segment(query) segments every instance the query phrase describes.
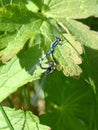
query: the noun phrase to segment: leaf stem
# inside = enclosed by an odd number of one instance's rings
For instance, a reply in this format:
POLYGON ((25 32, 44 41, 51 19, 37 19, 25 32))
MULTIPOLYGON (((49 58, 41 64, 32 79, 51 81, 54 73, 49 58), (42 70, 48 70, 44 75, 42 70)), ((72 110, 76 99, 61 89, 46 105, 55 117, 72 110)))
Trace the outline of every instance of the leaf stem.
POLYGON ((14 0, 10 0, 10 5, 12 5, 13 1, 14 0))
POLYGON ((1 104, 0 102, 0 109, 2 113, 2 115, 3 115, 5 119, 7 124, 9 125, 7 126, 11 129, 9 130, 14 130, 14 129, 6 113, 4 109, 1 104))
POLYGON ((4 3, 3 0, 0 0, 0 2, 2 6, 3 7, 4 7, 4 3))

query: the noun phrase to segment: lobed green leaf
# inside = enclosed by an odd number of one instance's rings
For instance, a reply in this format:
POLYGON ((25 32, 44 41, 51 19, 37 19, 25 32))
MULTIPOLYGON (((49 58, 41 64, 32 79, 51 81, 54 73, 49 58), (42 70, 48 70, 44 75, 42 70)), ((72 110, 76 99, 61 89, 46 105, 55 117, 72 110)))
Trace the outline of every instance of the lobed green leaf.
MULTIPOLYGON (((24 130, 22 129, 27 130, 33 130, 31 129, 36 130, 48 130, 51 129, 47 126, 43 125, 40 124, 38 118, 35 116, 29 111, 24 112, 23 110, 17 110, 6 107, 4 107, 4 109, 12 125, 15 130, 24 130)), ((9 128, 6 122, 5 121, 5 120, 0 110, 0 129, 5 130, 9 130, 9 128)))
POLYGON ((40 76, 43 71, 43 70, 40 69, 39 64, 39 58, 41 54, 41 52, 38 48, 38 46, 34 47, 33 49, 33 47, 29 49, 29 50, 25 52, 25 51, 20 52, 18 56, 16 56, 4 65, 3 66, 1 62, 0 71, 0 102, 2 101, 8 96, 12 93, 14 92, 20 87, 28 82, 29 82, 33 80, 39 79, 40 76))

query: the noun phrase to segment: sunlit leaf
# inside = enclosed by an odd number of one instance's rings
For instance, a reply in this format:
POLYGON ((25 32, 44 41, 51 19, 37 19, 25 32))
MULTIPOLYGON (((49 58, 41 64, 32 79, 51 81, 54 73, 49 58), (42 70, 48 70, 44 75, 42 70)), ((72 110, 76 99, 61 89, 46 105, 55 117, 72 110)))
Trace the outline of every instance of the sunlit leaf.
MULTIPOLYGON (((85 60, 86 64, 87 62, 89 63, 87 67, 92 74, 93 77, 97 85, 98 83, 97 76, 96 76, 98 73, 97 69, 98 63, 98 59, 97 61, 98 57, 98 32, 93 31, 95 30, 90 30, 90 28, 82 23, 78 21, 74 20, 70 20, 72 19, 68 20, 62 20, 62 22, 63 26, 68 28, 69 32, 74 36, 75 36, 76 40, 80 42, 83 46, 85 49, 86 56, 85 54, 83 54, 87 57, 85 58, 86 62, 85 60)), ((93 89, 95 89, 94 86, 93 89)), ((87 69, 86 71, 88 71, 87 69)))
POLYGON ((2 37, 0 37, 1 46, 3 44, 5 45, 6 43, 6 45, 5 49, 1 50, 0 53, 0 59, 3 61, 1 62, 5 62, 7 61, 17 54, 23 47, 27 40, 31 38, 34 35, 39 32, 38 28, 39 28, 41 24, 41 20, 37 19, 37 16, 35 20, 34 16, 33 13, 32 13, 26 9, 26 7, 22 5, 20 6, 14 5, 12 6, 8 6, 6 10, 4 8, 4 12, 1 13, 0 20, 0 31, 5 31, 5 35, 2 37))
POLYGON ((44 70, 41 70, 38 64, 39 62, 39 58, 41 54, 40 49, 39 51, 38 46, 37 46, 33 48, 32 48, 25 52, 26 51, 20 52, 21 53, 17 56, 16 56, 8 62, 5 65, 1 64, 0 69, 0 102, 4 100, 7 96, 14 92, 20 87, 28 82, 30 82, 30 81, 38 79, 40 75, 43 71, 44 70))
POLYGON ((98 16, 98 5, 97 0, 89 0, 91 1, 85 0, 61 0, 63 1, 59 0, 45 0, 44 3, 46 5, 48 5, 48 8, 45 9, 45 13, 47 16, 48 17, 56 18, 56 19, 60 18, 58 19, 65 18, 75 18, 73 19, 81 18, 85 18, 93 15, 94 16, 98 16))
MULTIPOLYGON (((80 75, 82 71, 80 67, 78 65, 82 63, 82 60, 80 56, 83 52, 81 45, 78 41, 76 41, 75 37, 70 36, 72 35, 65 34, 63 38, 63 36, 61 34, 60 38, 61 36, 61 45, 57 45, 59 46, 55 49, 54 55, 56 60, 57 61, 59 62, 59 66, 62 71, 63 69, 63 71, 66 77, 67 76, 78 76, 80 75), (66 38, 68 41, 65 40, 64 37, 66 38)), ((42 26, 41 25, 41 30, 46 39, 46 43, 45 47, 47 44, 48 43, 50 42, 48 40, 51 36, 51 39, 53 39, 53 37, 58 36, 58 38, 60 34, 58 30, 53 26, 48 23, 44 22, 42 26), (49 35, 50 30, 51 32, 49 35)), ((52 46, 53 40, 51 43, 52 46)), ((55 41, 55 38, 54 39, 55 41)))
MULTIPOLYGON (((29 111, 24 112, 23 110, 17 110, 6 107, 4 107, 4 109, 12 125, 15 130, 24 130, 22 129, 27 130, 33 130, 31 129, 36 130, 48 130, 51 129, 47 126, 41 125, 39 122, 38 118, 35 116, 29 111)), ((9 130, 9 128, 0 110, 0 129, 3 130, 9 130)))
POLYGON ((69 30, 76 38, 80 43, 81 41, 81 45, 82 43, 83 45, 92 49, 98 50, 98 32, 96 32, 92 30, 90 30, 90 28, 82 23, 75 20, 64 20, 66 21, 62 21, 62 22, 69 30))
MULTIPOLYGON (((93 17, 97 19, 98 15, 98 1, 96 0, 58 0, 21 0, 21 2, 15 1, 16 5, 13 1, 4 2, 5 4, 1 1, 3 8, 0 8, 0 66, 0 102, 1 102, 12 93, 16 91, 20 87, 27 83, 40 78, 40 75, 47 70, 42 70, 39 66, 39 58, 50 49, 51 46, 54 41, 56 36, 61 38, 62 41, 60 43, 54 50, 53 55, 57 65, 55 69, 63 71, 61 72, 56 72, 55 70, 53 74, 48 75, 47 81, 45 85, 46 103, 47 104, 46 113, 41 119, 42 123, 44 123, 52 127, 53 130, 97 130, 98 124, 98 97, 97 93, 98 77, 98 41, 98 32, 90 29, 90 19, 88 22, 88 26, 84 25, 85 18, 89 19, 93 17), (77 76, 81 78, 77 80, 65 76, 77 76), (23 48, 27 42, 30 43, 29 49, 27 48, 23 48), (34 9, 28 2, 35 4, 34 9), (9 2, 13 3, 10 5, 5 5, 9 2), (82 46, 83 46, 84 52, 83 54, 82 46), (82 63, 81 68, 79 67, 82 63), (83 73, 81 73, 83 68, 83 73), (65 74, 63 76, 62 72, 65 74)), ((13 120, 14 120, 23 125, 24 121, 20 118, 21 114, 17 112, 18 118, 18 122, 15 118, 11 121, 14 127, 13 120)), ((29 119, 25 118, 27 123, 23 126, 27 129, 27 125, 32 130, 35 124, 28 123, 29 119)), ((2 127, 7 126, 6 121, 1 118, 0 122, 2 127)), ((49 60, 53 60, 50 55, 46 58, 49 60)), ((24 115, 29 115, 24 113, 22 116, 24 120, 24 115)), ((96 25, 95 27, 97 31, 98 30, 96 25)), ((10 117, 9 113, 6 114, 10 117)), ((44 130, 43 126, 41 129, 44 130)), ((20 129, 20 124, 18 126, 20 129)))

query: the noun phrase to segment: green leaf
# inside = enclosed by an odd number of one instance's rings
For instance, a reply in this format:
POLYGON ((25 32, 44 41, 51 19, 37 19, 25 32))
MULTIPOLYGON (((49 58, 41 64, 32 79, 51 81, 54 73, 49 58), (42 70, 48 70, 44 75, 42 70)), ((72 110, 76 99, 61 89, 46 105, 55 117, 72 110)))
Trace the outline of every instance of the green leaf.
POLYGON ((41 1, 43 0, 30 0, 33 1, 34 4, 40 9, 42 9, 43 2, 41 1))
POLYGON ((37 12, 39 10, 37 6, 32 2, 34 1, 29 0, 28 2, 27 0, 26 6, 28 9, 29 10, 33 12, 37 12))
MULTIPOLYGON (((18 53, 23 47, 27 40, 31 38, 31 37, 37 35, 35 34, 39 32, 39 28, 41 24, 41 20, 37 19, 37 16, 35 20, 34 16, 33 13, 32 13, 26 9, 26 7, 22 5, 18 6, 16 5, 12 5, 14 6, 8 6, 6 11, 5 9, 4 12, 3 11, 0 17, 0 31, 4 31, 5 33, 6 34, 2 36, 4 37, 0 37, 1 46, 3 44, 7 46, 2 50, 0 52, 0 58, 2 61, 4 63, 10 59, 18 53)), ((1 49, 3 48, 1 47, 0 47, 1 49)))
POLYGON ((61 43, 64 45, 59 46, 57 50, 55 52, 55 56, 58 62, 59 62, 59 66, 58 68, 62 69, 64 74, 66 75, 64 76, 78 76, 80 75, 82 71, 80 67, 78 65, 82 63, 82 60, 80 56, 78 55, 81 55, 83 53, 82 48, 80 43, 76 41, 76 39, 70 35, 66 34, 65 36, 71 44, 64 42, 66 43, 61 43))
MULTIPOLYGON (((87 75, 87 72, 89 76, 90 75, 89 77, 93 79, 97 86, 98 82, 97 77, 98 73, 97 69, 98 65, 98 59, 97 61, 98 57, 98 32, 96 32, 92 30, 90 30, 90 28, 82 23, 78 21, 74 20, 70 20, 72 19, 68 20, 62 20, 63 26, 68 28, 69 32, 76 37, 76 40, 80 42, 83 46, 85 50, 85 60, 84 58, 85 62, 85 69, 84 71, 87 75), (95 67, 92 67, 93 66, 95 67)), ((95 85, 92 85, 94 91, 96 91, 95 85)))
POLYGON ((58 61, 59 65, 58 63, 59 68, 58 66, 57 69, 62 70, 63 70, 63 71, 66 77, 67 76, 78 76, 80 75, 82 71, 81 69, 78 65, 82 63, 81 57, 80 56, 83 52, 81 44, 77 41, 76 41, 75 37, 74 37, 69 34, 65 34, 63 37, 60 33, 56 27, 51 24, 47 22, 44 22, 41 27, 41 32, 45 37, 46 45, 44 45, 44 49, 45 48, 47 47, 47 43, 50 43, 48 42, 52 43, 54 41, 49 41, 51 36, 51 39, 55 39, 55 36, 60 36, 62 41, 61 42, 62 45, 57 45, 59 46, 55 49, 54 56, 56 61, 58 61), (67 40, 67 41, 65 40, 66 38, 67 40))
POLYGON ((90 28, 82 23, 75 20, 70 20, 72 19, 68 20, 64 20, 66 21, 62 20, 63 25, 68 28, 68 29, 72 35, 74 35, 79 42, 82 42, 80 43, 87 47, 93 49, 98 50, 98 43, 97 45, 98 39, 98 32, 96 32, 92 30, 90 30, 90 28))
POLYGON ((52 130, 74 130, 86 130, 90 127, 89 125, 93 124, 91 129, 94 129, 94 124, 96 113, 94 117, 92 117, 93 105, 92 96, 92 91, 89 86, 89 84, 82 79, 77 80, 70 78, 66 78, 63 74, 59 72, 56 72, 52 74, 47 78, 47 82, 45 84, 44 88, 46 95, 46 103, 47 113, 41 116, 40 118, 42 123, 51 126, 52 130), (92 118, 92 122, 90 122, 90 119, 92 118))
MULTIPOLYGON (((60 36, 62 40, 63 39, 61 35, 60 30, 57 24, 54 20, 50 20, 44 21, 42 22, 39 18, 39 16, 42 20, 44 17, 40 16, 42 15, 38 15, 35 17, 34 13, 32 13, 26 9, 26 7, 22 5, 18 6, 15 5, 15 4, 12 6, 8 6, 7 9, 9 10, 5 10, 5 12, 4 16, 0 15, 2 16, 1 22, 2 20, 1 25, 3 25, 4 23, 4 30, 1 29, 1 31, 7 30, 5 31, 7 31, 1 39, 1 44, 7 47, 0 51, 1 60, 4 62, 5 62, 10 59, 16 54, 20 51, 28 39, 33 35, 36 36, 40 31, 44 38, 42 39, 45 39, 42 46, 44 46, 44 50, 46 53, 47 49, 51 46, 49 46, 54 40, 56 36, 60 36), (17 11, 18 13, 21 17, 18 17, 16 13, 17 11), (15 17, 17 17, 17 19, 12 19, 15 17), (6 20, 7 25, 6 27, 5 21, 6 20), (28 19, 26 20, 24 22, 24 19, 28 19), (10 17, 7 16, 9 15, 10 17), (23 13, 23 16, 22 15, 23 13), (23 18, 23 21, 22 19, 23 18)), ((55 56, 61 68, 66 76, 79 76, 81 73, 82 72, 79 66, 77 65, 81 63, 80 55, 79 57, 74 50, 74 48, 72 49, 73 48, 69 45, 71 47, 68 47, 68 45, 65 47, 64 45, 65 51, 67 47, 69 48, 70 48, 69 52, 71 53, 65 55, 64 49, 59 49, 57 56, 55 56), (77 58, 76 59, 76 60, 73 59, 77 58)), ((75 40, 71 40, 74 39, 71 35, 65 35, 65 38, 69 37, 66 42, 67 42, 66 44, 71 44, 70 43, 74 46, 72 47, 76 46, 76 50, 80 45, 79 44, 75 44, 75 40), (69 41, 69 43, 68 43, 68 39, 69 41), (73 45, 74 44, 76 45, 73 45)), ((46 3, 48 4, 52 3, 50 2, 51 3, 46 3)), ((78 50, 81 51, 81 50, 82 49, 78 50)), ((81 54, 81 52, 78 53, 81 54)), ((0 47, 3 48, 2 46, 0 47)))
POLYGON ((67 0, 66 1, 64 0, 50 0, 52 1, 48 0, 45 0, 44 3, 46 5, 48 5, 48 10, 46 7, 45 14, 48 17, 57 18, 55 19, 68 18, 72 18, 76 19, 81 18, 85 18, 93 15, 94 16, 98 16, 98 7, 97 0, 89 0, 91 1, 85 0, 69 0, 71 1, 67 0))
POLYGON ((34 46, 36 47, 33 47, 29 49, 27 50, 29 51, 24 51, 20 52, 18 56, 16 56, 8 62, 5 65, 1 64, 0 69, 0 102, 2 101, 8 96, 12 93, 14 92, 20 87, 28 82, 32 81, 33 80, 39 79, 39 77, 43 71, 43 69, 42 71, 38 65, 39 63, 39 58, 41 54, 41 52, 38 48, 38 46, 34 46))
MULTIPOLYGON (((19 130, 17 129, 21 130, 25 129, 23 130, 33 130, 31 129, 36 130, 49 130, 49 127, 47 126, 42 125, 39 123, 39 119, 35 116, 29 111, 24 112, 23 110, 17 110, 6 107, 4 107, 4 109, 12 125, 14 129, 15 130, 19 130)), ((9 127, 8 127, 6 122, 0 110, 0 129, 3 130, 9 130, 9 127)))
MULTIPOLYGON (((97 94, 93 92, 98 83, 97 74, 98 76, 98 44, 98 32, 92 31, 86 26, 82 23, 76 20, 77 19, 85 18, 93 16, 96 17, 98 16, 98 4, 97 0, 69 0, 35 0, 31 0, 37 7, 37 9, 31 10, 35 12, 31 12, 29 7, 27 8, 22 4, 18 4, 7 5, 2 9, 0 9, 0 57, 3 62, 7 63, 5 64, 0 63, 0 101, 2 101, 8 96, 15 91, 20 87, 30 81, 35 80, 40 78, 40 76, 44 71, 38 66, 39 60, 42 56, 38 46, 32 47, 27 52, 24 48, 16 57, 16 55, 23 47, 27 41, 31 38, 35 40, 33 45, 37 44, 37 37, 40 33, 41 39, 39 43, 43 53, 45 53, 49 50, 51 45, 55 39, 56 35, 62 39, 62 46, 57 46, 53 54, 57 65, 57 70, 62 70, 65 76, 59 72, 55 72, 49 76, 47 81, 45 90, 47 97, 46 96, 47 109, 46 114, 42 118, 42 122, 47 124, 52 127, 53 130, 88 130, 86 129, 92 130, 96 129, 98 113, 97 110, 98 105, 97 102, 98 98, 97 94), (86 60, 82 64, 83 71, 83 75, 77 80, 64 77, 67 76, 79 76, 82 72, 79 66, 82 62, 81 59, 82 49, 81 45, 85 46, 85 51, 87 56, 86 60), (92 77, 96 78, 96 85, 95 85, 92 77), (94 89, 92 91, 91 85, 94 89), (9 62, 5 62, 9 60, 11 59, 9 62)), ((25 5, 28 1, 24 1, 25 5)))

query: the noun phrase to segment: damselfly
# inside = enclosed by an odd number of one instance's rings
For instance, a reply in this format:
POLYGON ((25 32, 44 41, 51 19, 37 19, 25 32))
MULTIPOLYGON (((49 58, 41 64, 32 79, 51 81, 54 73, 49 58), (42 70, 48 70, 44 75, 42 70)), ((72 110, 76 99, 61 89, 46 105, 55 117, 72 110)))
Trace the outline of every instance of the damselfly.
POLYGON ((40 91, 43 87, 43 85, 46 79, 47 74, 49 74, 53 72, 56 68, 56 63, 53 56, 53 53, 57 45, 60 43, 61 39, 58 37, 56 37, 54 42, 52 44, 50 48, 46 53, 47 54, 42 55, 42 57, 40 59, 39 64, 41 68, 41 69, 45 69, 46 71, 45 76, 44 76, 40 85, 36 92, 36 93, 31 102, 33 105, 35 104, 37 99, 38 99, 38 96, 40 91), (52 57, 52 61, 50 62, 49 60, 47 64, 49 65, 46 67, 43 66, 43 63, 44 61, 47 57, 48 56, 51 55, 52 57))
POLYGON ((40 60, 39 65, 40 63, 40 67, 43 69, 46 69, 47 74, 48 73, 52 73, 56 68, 56 63, 53 56, 53 53, 57 45, 60 43, 61 39, 58 37, 56 37, 55 40, 49 50, 49 51, 46 52, 46 54, 44 54, 40 60), (45 61, 45 57, 46 59, 48 55, 52 55, 52 60, 54 61, 48 62, 48 67, 44 67, 43 64, 44 59, 45 61))

